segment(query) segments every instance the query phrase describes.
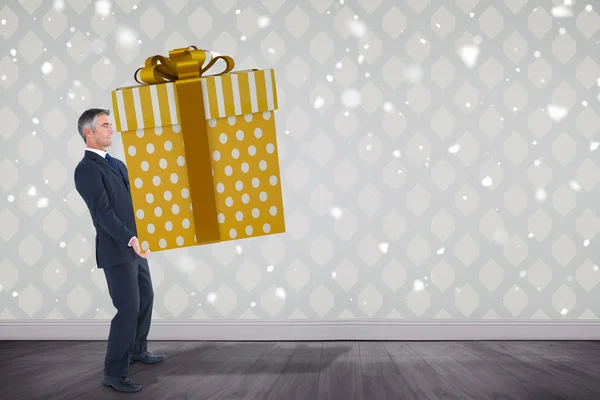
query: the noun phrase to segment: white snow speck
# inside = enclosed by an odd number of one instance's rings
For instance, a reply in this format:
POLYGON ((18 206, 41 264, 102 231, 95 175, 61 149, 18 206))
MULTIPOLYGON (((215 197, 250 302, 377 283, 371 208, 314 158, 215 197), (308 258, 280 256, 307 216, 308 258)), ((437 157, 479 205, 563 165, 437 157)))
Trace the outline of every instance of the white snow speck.
POLYGON ((523 271, 520 271, 519 276, 522 277, 522 278, 526 276, 527 272, 525 270, 521 270, 523 271))
POLYGON ((594 265, 593 270, 594 268, 594 271, 598 272, 600 269, 597 265, 594 265))
POLYGON ((216 293, 212 292, 209 292, 211 293, 208 293, 206 298, 209 303, 214 304, 217 298, 217 297, 216 293))
POLYGON ((571 189, 577 192, 581 191, 581 187, 579 183, 575 180, 570 180, 569 183, 569 187, 570 185, 571 189))
POLYGON ((329 74, 326 76, 326 78, 328 82, 332 82, 333 80, 333 76, 329 74))
POLYGON ((276 296, 282 299, 285 299, 287 295, 284 289, 280 287, 278 287, 275 292, 276 296))
POLYGON ((7 198, 8 202, 12 203, 13 202, 15 201, 15 196, 13 195, 8 195, 7 198))
POLYGON ((551 104, 547 106, 547 111, 549 116, 553 121, 558 122, 562 120, 566 116, 568 111, 566 107, 559 106, 557 105, 551 104))
POLYGON ((264 28, 268 26, 269 25, 271 21, 270 17, 266 16, 262 16, 258 18, 258 25, 260 28, 264 28))
POLYGON ((361 96, 359 92, 354 89, 350 89, 343 92, 341 100, 345 107, 350 108, 354 108, 360 105, 361 100, 361 96))
POLYGON ((350 20, 348 23, 348 27, 353 35, 356 37, 361 38, 365 35, 367 31, 367 27, 366 24, 361 21, 354 20, 350 20))
POLYGON ((336 270, 335 272, 334 270, 331 274, 331 275, 334 280, 337 276, 336 270))
POLYGON ((62 11, 64 9, 65 5, 65 1, 63 0, 54 0, 53 5, 54 10, 58 11, 62 11))
POLYGON ((478 46, 472 45, 463 45, 460 49, 460 57, 463 62, 467 68, 473 68, 476 66, 478 57, 480 51, 478 46))
POLYGON ((551 13, 555 18, 558 18, 571 17, 573 14, 571 9, 565 6, 556 6, 551 8, 551 13))
POLYGON ((314 108, 317 109, 321 108, 324 104, 324 98, 319 96, 319 97, 316 98, 313 104, 314 108))
POLYGON ((541 164, 541 160, 537 159, 535 160, 534 161, 534 165, 536 166, 540 166, 541 164))
POLYGON ((412 84, 414 84, 419 83, 423 75, 423 72, 420 66, 416 65, 408 65, 404 70, 404 79, 408 82, 412 84))
POLYGON ((336 206, 337 207, 332 207, 330 210, 330 214, 334 219, 338 219, 338 220, 343 216, 343 212, 341 208, 336 206))
POLYGON ((10 52, 13 57, 15 57, 17 53, 15 49, 11 49, 10 52))
POLYGON ((533 238, 534 236, 534 234, 530 232, 528 235, 528 238, 533 238))
POLYGON ((547 193, 544 188, 538 188, 535 193, 535 197, 538 202, 542 202, 546 201, 547 197, 547 193))
POLYGON ((594 9, 593 8, 591 4, 587 4, 589 5, 586 5, 585 10, 589 12, 590 12, 594 9))
POLYGON ((274 266, 272 265, 270 265, 266 267, 267 271, 268 272, 272 272, 274 270, 274 266))
POLYGON ((569 311, 565 308, 564 307, 561 311, 561 315, 566 315, 568 312, 569 311))
POLYGON ((445 248, 443 247, 439 249, 438 248, 437 253, 439 255, 441 255, 445 253, 445 248))
POLYGON ((483 179, 482 180, 481 182, 484 187, 488 187, 492 186, 493 182, 492 178, 488 176, 483 179))
POLYGON ((540 51, 535 51, 534 54, 535 57, 538 58, 540 57, 541 53, 540 51))
POLYGON ((36 206, 39 208, 45 208, 48 206, 49 202, 47 198, 46 197, 42 197, 37 200, 36 206))
POLYGON ((137 40, 135 34, 132 29, 126 28, 120 28, 117 32, 117 41, 119 45, 125 49, 132 49, 136 46, 137 40))
POLYGON ((595 141, 591 141, 590 144, 590 151, 594 151, 597 150, 600 144, 600 142, 595 141))
POLYGON ((49 62, 44 62, 44 63, 41 68, 42 73, 45 75, 50 74, 48 73, 52 72, 53 68, 52 64, 49 62))
POLYGON ((236 253, 238 254, 242 254, 242 246, 238 245, 236 245, 236 253))
POLYGON ((111 13, 111 9, 112 5, 110 1, 106 0, 97 0, 95 4, 95 13, 98 15, 102 17, 109 17, 111 13))
POLYGON ((461 147, 459 144, 454 144, 448 148, 448 150, 451 154, 455 154, 459 152, 457 151, 460 151, 461 147))
POLYGON ((28 192, 27 192, 29 196, 35 196, 37 195, 37 191, 35 187, 33 186, 31 186, 28 190, 28 192))
POLYGON ((0 286, 0 291, 2 291, 3 287, 1 283, 0 286))
POLYGON ((385 242, 384 242, 379 245, 379 247, 380 251, 385 254, 388 252, 389 247, 389 243, 385 242))
POLYGON ((413 283, 413 290, 417 292, 423 291, 425 286, 423 282, 422 281, 417 279, 413 283))
POLYGON ((194 260, 189 256, 181 256, 177 264, 177 268, 182 272, 188 274, 192 273, 196 268, 196 266, 194 260))
POLYGON ((394 150, 393 153, 392 153, 395 158, 400 158, 401 156, 401 151, 399 150, 394 150))
POLYGON ((59 245, 61 248, 65 248, 66 247, 66 243, 63 241, 61 241, 59 245))
POLYGON ((33 118, 32 121, 34 124, 39 124, 39 119, 37 118, 33 118))
POLYGON ((271 47, 270 47, 266 50, 268 50, 269 54, 275 54, 276 52, 276 50, 271 47))
POLYGON ((393 112, 394 108, 393 104, 390 102, 385 102, 383 105, 384 111, 388 113, 389 113, 393 112))
POLYGON ((18 296, 18 292, 14 291, 13 290, 12 295, 13 297, 17 297, 18 296))
POLYGON ((255 307, 256 305, 256 303, 255 302, 251 302, 250 306, 251 304, 251 307, 255 307))
POLYGON ((585 239, 583 243, 584 245, 584 247, 588 247, 590 243, 590 240, 589 239, 585 239))
POLYGON ((235 12, 236 15, 239 15, 241 12, 240 8, 239 10, 238 8, 235 12))

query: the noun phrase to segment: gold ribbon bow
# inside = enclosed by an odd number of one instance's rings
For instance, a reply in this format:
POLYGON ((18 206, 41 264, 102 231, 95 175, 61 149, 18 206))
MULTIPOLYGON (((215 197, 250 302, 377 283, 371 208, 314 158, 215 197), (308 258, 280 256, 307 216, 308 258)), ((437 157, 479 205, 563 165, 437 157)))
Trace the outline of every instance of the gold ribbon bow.
POLYGON ((199 49, 195 46, 188 46, 190 47, 171 50, 168 58, 163 56, 157 55, 147 58, 144 66, 135 71, 134 78, 138 83, 155 84, 173 81, 191 79, 200 77, 220 59, 225 61, 226 65, 224 71, 212 75, 220 75, 230 72, 234 66, 234 60, 228 56, 220 56, 214 57, 209 51, 199 49), (208 64, 203 67, 204 63, 209 58, 208 64), (142 82, 137 78, 138 72, 142 82))

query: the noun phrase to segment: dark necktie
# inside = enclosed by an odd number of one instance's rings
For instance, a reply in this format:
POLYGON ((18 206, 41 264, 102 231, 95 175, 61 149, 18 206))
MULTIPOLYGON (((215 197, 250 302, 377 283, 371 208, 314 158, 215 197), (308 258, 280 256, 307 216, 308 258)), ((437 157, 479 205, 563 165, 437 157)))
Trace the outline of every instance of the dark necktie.
POLYGON ((114 167, 115 171, 116 171, 120 173, 120 171, 116 162, 113 157, 111 157, 107 152, 106 155, 106 160, 114 167))

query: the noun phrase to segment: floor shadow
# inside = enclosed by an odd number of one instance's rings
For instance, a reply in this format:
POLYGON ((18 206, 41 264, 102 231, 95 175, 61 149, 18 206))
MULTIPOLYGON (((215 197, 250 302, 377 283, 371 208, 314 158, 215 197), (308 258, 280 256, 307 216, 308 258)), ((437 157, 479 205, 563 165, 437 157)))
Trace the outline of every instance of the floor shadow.
POLYGON ((268 358, 264 358, 270 347, 261 342, 239 342, 215 343, 199 342, 182 351, 175 351, 165 360, 163 367, 167 375, 205 375, 226 374, 239 375, 242 368, 236 368, 234 364, 247 364, 250 360, 253 368, 246 368, 246 373, 257 374, 272 373, 275 369, 278 374, 286 374, 285 365, 291 361, 294 365, 293 371, 288 372, 295 374, 322 372, 326 368, 341 355, 350 351, 351 347, 342 345, 326 348, 326 357, 321 357, 322 350, 320 346, 302 343, 298 343, 294 348, 278 351, 277 355, 269 354, 268 358), (219 369, 226 361, 228 368, 224 369, 219 369))

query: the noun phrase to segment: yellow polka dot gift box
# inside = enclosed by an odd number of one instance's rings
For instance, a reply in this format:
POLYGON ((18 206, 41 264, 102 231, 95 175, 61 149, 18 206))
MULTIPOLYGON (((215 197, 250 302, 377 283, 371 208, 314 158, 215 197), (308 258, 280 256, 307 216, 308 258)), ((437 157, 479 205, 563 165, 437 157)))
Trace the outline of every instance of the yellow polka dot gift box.
POLYGON ((145 65, 134 74, 139 86, 115 89, 112 93, 116 130, 122 134, 139 239, 143 248, 157 251, 286 232, 285 228, 274 113, 277 108, 277 95, 273 69, 233 71, 233 60, 227 56, 212 57, 211 53, 192 47, 171 50, 169 57, 155 56, 147 59, 145 65), (225 62, 225 70, 218 74, 202 75, 220 59, 225 62))

